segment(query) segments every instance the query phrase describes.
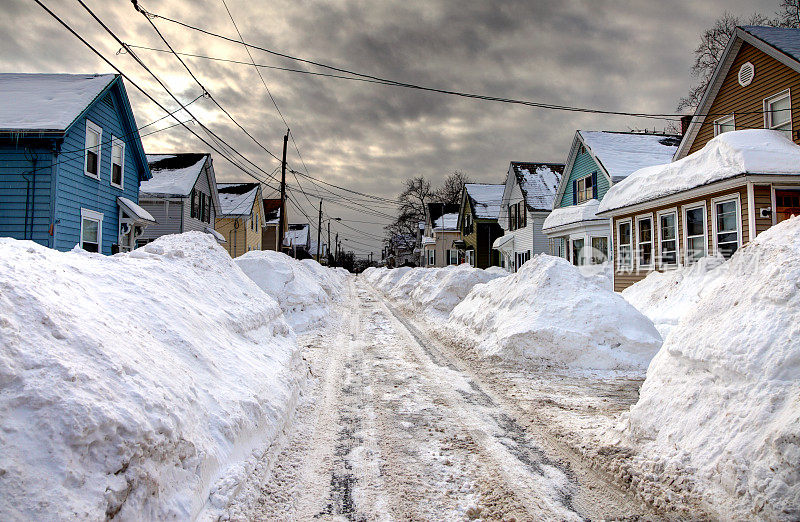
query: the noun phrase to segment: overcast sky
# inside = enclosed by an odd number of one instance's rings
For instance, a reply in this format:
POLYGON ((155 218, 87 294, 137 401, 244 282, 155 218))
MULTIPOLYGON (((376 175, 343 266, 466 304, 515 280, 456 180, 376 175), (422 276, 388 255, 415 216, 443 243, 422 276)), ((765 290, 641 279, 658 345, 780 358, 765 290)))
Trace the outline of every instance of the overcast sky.
MULTIPOLYGON (((670 113, 693 81, 688 72, 700 33, 725 10, 745 16, 755 11, 773 15, 778 0, 628 1, 518 1, 512 2, 343 0, 334 2, 226 0, 246 41, 277 51, 381 77, 440 88, 565 105, 650 113, 670 113)), ((395 198, 404 179, 421 173, 435 183, 457 168, 479 182, 503 183, 510 160, 564 162, 575 129, 624 130, 664 125, 648 120, 552 111, 262 68, 263 76, 292 131, 311 175, 355 191, 395 198)), ((113 72, 31 0, 0 0, 0 70, 11 72, 113 72)), ((186 61, 213 96, 264 145, 279 156, 285 127, 253 67, 192 58, 186 61)), ((129 56, 115 54, 119 48, 74 0, 42 0, 169 109, 178 107, 129 56)), ((232 37, 237 35, 221 1, 141 0, 145 9, 232 37)), ((126 43, 162 48, 164 44, 129 1, 84 0, 126 43)), ((345 246, 358 252, 381 251, 376 236, 389 218, 341 207, 340 198, 324 193, 326 214, 347 219, 354 232, 335 222, 332 229, 346 238, 345 246)), ((156 19, 155 23, 177 51, 248 61, 244 47, 229 43, 156 19)), ((279 165, 204 99, 190 107, 197 117, 269 173, 279 165)), ((202 92, 172 55, 140 50, 139 55, 184 103, 202 92)), ((144 138, 146 152, 188 152, 208 149, 179 126, 144 138)), ((139 126, 164 115, 131 85, 126 86, 139 126)), ((214 158, 218 181, 251 180, 219 156, 214 158)), ((319 70, 255 50, 254 59, 261 64, 319 70)), ((294 177, 289 177, 295 197, 315 220, 316 212, 299 192, 294 177)), ((392 215, 392 206, 360 202, 356 205, 392 215)), ((290 143, 289 163, 299 170, 305 170, 290 143)), ((300 183, 311 195, 321 191, 301 176, 300 183)), ((307 221, 293 206, 289 213, 291 222, 307 221)), ((173 124, 166 120, 148 130, 173 124)))

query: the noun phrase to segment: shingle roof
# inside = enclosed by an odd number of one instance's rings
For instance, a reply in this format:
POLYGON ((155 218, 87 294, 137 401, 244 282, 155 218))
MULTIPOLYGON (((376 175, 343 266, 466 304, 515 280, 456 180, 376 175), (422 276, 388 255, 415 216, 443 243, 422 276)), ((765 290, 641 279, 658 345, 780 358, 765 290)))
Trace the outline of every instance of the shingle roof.
POLYGON ((12 131, 65 131, 76 119, 117 76, 113 74, 36 74, 0 73, 0 129, 12 131))
POLYGON ((670 162, 680 143, 680 136, 661 134, 653 134, 607 131, 578 131, 581 137, 586 145, 600 162, 602 166, 611 177, 613 182, 620 181, 641 168, 670 162))
POLYGON ((169 195, 184 196, 189 195, 203 169, 209 154, 205 153, 181 153, 179 154, 148 154, 147 158, 152 175, 151 179, 141 183, 140 192, 145 194, 160 195, 169 195))
POLYGON ((481 219, 497 219, 500 212, 505 185, 501 184, 476 184, 470 183, 465 185, 465 191, 470 200, 476 218, 481 219))
POLYGON ((428 218, 430 219, 430 223, 433 224, 444 214, 451 213, 458 213, 460 209, 460 204, 428 203, 428 218))
POLYGON ((510 168, 513 172, 522 191, 526 206, 533 211, 539 210, 548 211, 552 209, 553 200, 564 169, 564 164, 556 163, 524 162, 511 161, 510 168))
POLYGON ((239 216, 248 215, 251 213, 259 187, 259 183, 219 183, 217 185, 219 194, 222 217, 231 216, 239 216))
POLYGON ((794 59, 800 62, 800 29, 794 28, 766 27, 767 26, 742 26, 743 30, 773 47, 794 59))

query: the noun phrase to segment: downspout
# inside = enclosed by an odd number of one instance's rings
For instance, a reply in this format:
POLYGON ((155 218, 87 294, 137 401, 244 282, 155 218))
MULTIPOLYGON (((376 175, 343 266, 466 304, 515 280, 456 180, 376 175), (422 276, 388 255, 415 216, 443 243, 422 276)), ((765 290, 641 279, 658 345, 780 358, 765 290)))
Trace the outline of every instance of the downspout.
POLYGON ((50 196, 50 222, 48 246, 55 249, 56 238, 55 234, 57 225, 56 214, 56 201, 59 194, 58 185, 58 158, 60 150, 60 144, 58 140, 53 140, 51 171, 50 196))

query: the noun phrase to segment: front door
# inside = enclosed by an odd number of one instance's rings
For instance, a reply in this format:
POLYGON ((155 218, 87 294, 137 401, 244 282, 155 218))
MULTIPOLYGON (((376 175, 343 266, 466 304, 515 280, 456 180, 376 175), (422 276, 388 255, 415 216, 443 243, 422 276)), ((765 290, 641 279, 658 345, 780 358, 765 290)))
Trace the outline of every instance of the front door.
POLYGON ((776 206, 776 222, 780 222, 793 216, 800 215, 800 190, 775 190, 776 206))

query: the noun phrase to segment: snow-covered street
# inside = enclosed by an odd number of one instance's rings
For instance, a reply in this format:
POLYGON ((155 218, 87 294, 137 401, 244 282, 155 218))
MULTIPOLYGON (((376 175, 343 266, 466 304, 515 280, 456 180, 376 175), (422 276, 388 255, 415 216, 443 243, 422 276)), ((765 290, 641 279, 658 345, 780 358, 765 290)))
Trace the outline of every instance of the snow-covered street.
MULTIPOLYGON (((511 520, 566 520, 611 518, 664 517, 616 486, 603 473, 592 470, 588 461, 554 438, 535 411, 537 389, 516 386, 526 380, 531 384, 537 379, 531 375, 506 375, 506 389, 498 393, 496 376, 478 372, 468 359, 460 357, 410 317, 395 309, 361 278, 350 278, 346 297, 332 315, 337 320, 331 327, 299 336, 312 374, 292 429, 249 479, 222 518, 277 520, 337 519, 360 520, 457 520, 462 519, 511 520)), ((583 409, 594 410, 593 419, 625 409, 636 400, 638 383, 591 381, 595 384, 579 391, 583 409)), ((567 401, 571 384, 565 382, 558 393, 567 401)), ((551 376, 548 388, 559 380, 551 376)))

